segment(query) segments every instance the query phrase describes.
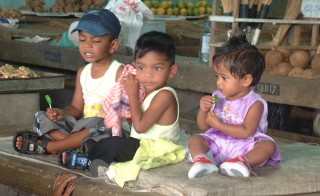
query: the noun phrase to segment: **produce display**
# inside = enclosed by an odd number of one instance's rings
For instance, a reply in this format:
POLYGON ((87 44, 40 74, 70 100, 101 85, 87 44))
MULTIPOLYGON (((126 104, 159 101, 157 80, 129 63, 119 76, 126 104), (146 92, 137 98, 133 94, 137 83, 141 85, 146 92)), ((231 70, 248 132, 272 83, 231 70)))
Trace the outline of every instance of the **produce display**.
MULTIPOLYGON (((177 0, 179 1, 171 0, 142 0, 143 3, 152 11, 154 15, 173 16, 201 16, 210 15, 212 12, 212 1, 202 0, 198 1, 186 0, 177 0)), ((21 10, 39 13, 39 12, 58 13, 73 13, 84 12, 91 8, 102 8, 106 6, 109 0, 56 0, 54 4, 49 8, 45 5, 45 0, 26 0, 26 5, 20 8, 21 10)), ((222 15, 223 11, 223 7, 219 7, 217 15, 222 15)))
POLYGON ((293 50, 289 51, 288 49, 282 48, 274 48, 266 52, 265 56, 266 64, 266 68, 265 73, 273 75, 283 76, 298 77, 309 79, 320 79, 320 53, 316 54, 311 57, 308 51, 304 50, 293 50))
POLYGON ((21 10, 11 9, 13 8, 8 9, 2 8, 0 6, 0 18, 15 19, 19 19, 23 18, 23 16, 20 11, 21 10))
POLYGON ((186 16, 199 16, 209 14, 213 13, 212 12, 212 6, 205 0, 195 1, 187 1, 179 0, 176 4, 175 1, 169 0, 157 1, 159 0, 143 0, 144 4, 156 15, 165 15, 169 16, 173 15, 186 16))
POLYGON ((102 8, 107 4, 108 0, 56 0, 55 4, 50 8, 45 7, 45 0, 26 0, 26 6, 21 8, 23 10, 29 10, 35 12, 46 12, 61 13, 84 12, 90 8, 102 8))
POLYGON ((13 67, 13 66, 9 64, 6 64, 0 67, 0 78, 33 78, 40 77, 40 74, 34 71, 33 71, 27 67, 23 66, 21 66, 17 69, 13 67))
POLYGON ((88 10, 90 8, 102 8, 106 6, 107 0, 56 0, 56 3, 51 7, 50 11, 53 12, 84 12, 88 10))
POLYGON ((36 12, 47 12, 49 8, 45 7, 45 0, 26 0, 26 4, 24 8, 23 6, 21 9, 26 10, 28 10, 36 12))

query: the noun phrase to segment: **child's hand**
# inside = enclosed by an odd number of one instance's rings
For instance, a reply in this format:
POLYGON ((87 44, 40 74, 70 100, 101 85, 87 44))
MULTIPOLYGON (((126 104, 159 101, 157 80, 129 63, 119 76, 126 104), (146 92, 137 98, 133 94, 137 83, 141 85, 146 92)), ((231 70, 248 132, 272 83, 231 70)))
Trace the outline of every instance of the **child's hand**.
POLYGON ((68 196, 72 195, 72 193, 75 187, 72 181, 78 177, 74 174, 70 173, 71 174, 66 174, 60 175, 56 178, 53 187, 53 196, 68 196))
POLYGON ((218 117, 216 115, 213 110, 210 110, 210 112, 208 112, 206 120, 206 123, 211 127, 217 127, 217 124, 221 122, 220 121, 218 117))
POLYGON ((203 96, 200 101, 200 107, 201 111, 206 112, 210 111, 214 103, 214 98, 212 96, 206 95, 208 96, 203 96))
POLYGON ((47 108, 46 114, 48 118, 54 122, 58 122, 57 121, 62 118, 62 113, 61 109, 57 108, 47 108))
POLYGON ((124 88, 126 91, 128 95, 129 96, 133 96, 131 95, 135 96, 139 94, 139 82, 136 78, 136 76, 132 74, 128 74, 121 82, 124 86, 124 88))

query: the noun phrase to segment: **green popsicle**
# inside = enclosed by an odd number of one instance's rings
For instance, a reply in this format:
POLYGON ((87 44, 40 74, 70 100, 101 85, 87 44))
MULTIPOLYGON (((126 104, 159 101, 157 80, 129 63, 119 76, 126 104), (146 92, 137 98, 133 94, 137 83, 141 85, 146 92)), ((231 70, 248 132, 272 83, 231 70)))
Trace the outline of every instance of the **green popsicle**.
POLYGON ((49 95, 45 95, 45 98, 50 108, 52 108, 52 101, 49 95))

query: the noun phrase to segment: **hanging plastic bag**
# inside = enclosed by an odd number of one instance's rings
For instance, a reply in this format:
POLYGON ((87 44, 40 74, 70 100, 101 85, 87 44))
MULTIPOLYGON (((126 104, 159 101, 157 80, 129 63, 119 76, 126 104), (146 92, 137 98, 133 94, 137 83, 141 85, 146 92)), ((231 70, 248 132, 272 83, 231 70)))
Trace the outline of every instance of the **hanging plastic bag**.
POLYGON ((19 26, 19 20, 17 19, 1 18, 0 19, 0 26, 2 26, 12 28, 18 28, 19 26))
POLYGON ((148 19, 153 19, 153 14, 151 10, 140 0, 110 0, 106 6, 105 8, 110 10, 111 11, 117 16, 121 23, 122 27, 121 34, 120 32, 120 37, 121 45, 129 47, 133 49, 134 49, 136 41, 140 35, 141 30, 143 25, 143 21, 144 17, 148 19))

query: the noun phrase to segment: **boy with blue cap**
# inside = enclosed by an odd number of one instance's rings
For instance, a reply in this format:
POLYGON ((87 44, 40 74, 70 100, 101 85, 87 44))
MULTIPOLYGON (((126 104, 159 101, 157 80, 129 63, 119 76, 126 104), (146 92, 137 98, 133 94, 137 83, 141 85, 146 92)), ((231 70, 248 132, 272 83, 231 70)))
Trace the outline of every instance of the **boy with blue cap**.
POLYGON ((55 108, 48 108, 46 112, 40 111, 35 114, 34 132, 26 131, 18 131, 13 139, 13 146, 16 151, 29 154, 45 153, 50 154, 56 154, 60 152, 64 149, 77 148, 81 146, 83 139, 89 136, 93 132, 97 132, 97 128, 104 127, 104 120, 105 114, 102 104, 105 99, 108 95, 111 88, 120 76, 123 70, 123 65, 112 58, 113 54, 119 49, 119 41, 118 39, 121 28, 118 18, 110 11, 106 9, 90 9, 83 15, 78 24, 72 32, 79 32, 79 50, 82 57, 88 64, 79 68, 77 72, 75 89, 71 105, 63 109, 55 108))

